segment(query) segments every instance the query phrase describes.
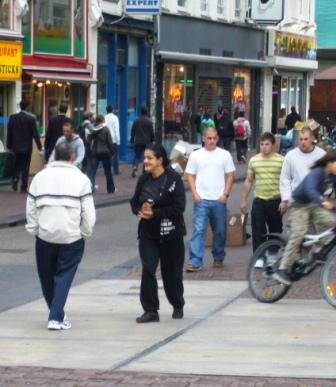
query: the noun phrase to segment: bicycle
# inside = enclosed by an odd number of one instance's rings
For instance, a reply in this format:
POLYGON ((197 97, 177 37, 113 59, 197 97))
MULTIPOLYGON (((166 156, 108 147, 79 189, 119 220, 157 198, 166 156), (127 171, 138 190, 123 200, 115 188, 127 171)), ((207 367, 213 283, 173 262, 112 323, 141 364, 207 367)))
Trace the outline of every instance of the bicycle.
MULTIPOLYGON (((324 299, 332 306, 336 308, 336 226, 316 235, 306 234, 301 245, 300 252, 300 257, 293 266, 290 275, 291 282, 296 282, 312 273, 317 267, 322 266, 320 277, 320 286, 324 299)), ((287 240, 281 234, 268 234, 268 239, 261 245, 260 245, 251 258, 248 269, 248 278, 249 288, 254 297, 259 301, 265 303, 273 303, 283 298, 287 293, 291 286, 282 284, 272 277, 278 268, 287 240)))

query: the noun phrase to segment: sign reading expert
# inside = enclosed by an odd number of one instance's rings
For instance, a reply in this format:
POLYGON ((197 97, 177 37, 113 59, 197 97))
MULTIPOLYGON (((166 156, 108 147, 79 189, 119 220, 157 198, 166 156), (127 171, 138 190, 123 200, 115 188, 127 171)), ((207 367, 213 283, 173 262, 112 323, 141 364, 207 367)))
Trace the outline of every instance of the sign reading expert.
POLYGON ((11 80, 13 81, 21 79, 22 67, 22 43, 18 42, 0 41, 0 80, 11 80))
POLYGON ((158 0, 124 0, 125 4, 125 13, 128 14, 158 14, 160 11, 160 1, 158 0))

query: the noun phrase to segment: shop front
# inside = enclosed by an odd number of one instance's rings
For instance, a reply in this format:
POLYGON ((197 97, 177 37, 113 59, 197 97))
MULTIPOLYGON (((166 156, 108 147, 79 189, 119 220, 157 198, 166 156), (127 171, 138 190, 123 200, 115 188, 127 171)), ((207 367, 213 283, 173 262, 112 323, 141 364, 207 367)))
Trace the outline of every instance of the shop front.
POLYGON ((160 40, 156 55, 157 81, 156 116, 156 132, 157 140, 162 141, 168 151, 179 138, 188 141, 196 141, 196 124, 198 112, 201 108, 213 117, 219 105, 227 110, 233 120, 239 112, 243 111, 252 124, 254 138, 257 134, 259 115, 260 69, 266 65, 264 58, 264 30, 247 27, 234 26, 229 24, 178 16, 163 14, 160 21, 160 40), (232 36, 236 39, 218 39, 219 36, 232 36), (170 39, 172 35, 180 37, 176 40, 170 39))
POLYGON ((316 41, 314 37, 277 31, 271 31, 269 34, 268 58, 269 68, 264 71, 264 91, 263 100, 264 106, 263 131, 270 130, 275 134, 279 129, 280 119, 286 117, 290 112, 291 107, 294 106, 304 120, 308 118, 309 100, 309 88, 313 80, 314 72, 317 68, 316 53, 316 41))

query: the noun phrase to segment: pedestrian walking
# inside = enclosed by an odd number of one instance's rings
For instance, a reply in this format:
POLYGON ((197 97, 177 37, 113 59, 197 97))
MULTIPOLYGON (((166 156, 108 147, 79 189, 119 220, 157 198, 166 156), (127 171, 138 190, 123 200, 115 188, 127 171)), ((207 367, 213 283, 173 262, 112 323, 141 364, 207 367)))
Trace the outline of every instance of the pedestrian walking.
POLYGON ((324 156, 326 152, 315 144, 315 138, 313 133, 309 127, 305 127, 299 132, 298 139, 298 146, 286 154, 283 165, 280 178, 281 208, 282 213, 286 212, 292 200, 292 194, 295 189, 302 181, 309 172, 312 165, 319 159, 324 156))
POLYGON ((27 220, 26 229, 30 234, 36 237, 35 245, 37 268, 43 294, 49 310, 48 323, 46 327, 50 330, 59 330, 71 328, 71 324, 64 311, 68 294, 78 266, 83 256, 85 244, 84 240, 92 234, 95 218, 95 212, 90 181, 72 162, 73 156, 70 144, 64 142, 56 145, 55 150, 55 160, 35 176, 30 186, 27 200, 26 213, 27 220))
MULTIPOLYGON (((80 136, 74 133, 73 127, 70 122, 63 123, 63 135, 57 140, 56 145, 63 143, 69 143, 73 156, 73 161, 74 165, 81 169, 83 160, 85 155, 85 149, 83 141, 80 136)), ((54 149, 49 158, 49 163, 55 161, 55 151, 54 149)))
POLYGON ((248 214, 247 203, 247 199, 255 181, 254 201, 253 199, 251 216, 252 224, 252 234, 253 252, 266 240, 265 235, 267 231, 271 233, 282 233, 282 215, 280 203, 281 203, 279 183, 282 166, 284 161, 284 157, 274 151, 275 137, 271 132, 264 132, 260 138, 260 153, 251 158, 248 165, 247 176, 243 186, 241 197, 240 208, 243 214, 248 214))
POLYGON ((82 169, 83 173, 89 173, 90 169, 90 153, 88 141, 88 137, 93 130, 94 126, 93 124, 94 122, 94 115, 91 111, 86 111, 83 115, 84 120, 83 121, 80 126, 79 131, 79 135, 82 140, 84 144, 85 151, 85 155, 82 164, 82 169))
POLYGON ((285 121, 285 125, 288 131, 294 128, 297 121, 301 121, 301 117, 299 113, 296 112, 296 108, 297 107, 293 106, 291 108, 291 113, 288 114, 285 121))
POLYGON ((18 184, 21 177, 21 192, 27 192, 29 173, 32 151, 32 140, 34 140, 39 151, 41 151, 42 147, 36 125, 36 119, 29 113, 26 110, 30 103, 21 100, 20 105, 21 112, 11 115, 9 118, 7 129, 7 148, 15 154, 15 161, 12 179, 12 189, 17 192, 18 188, 18 184))
POLYGON ((194 121, 195 125, 195 137, 194 141, 198 144, 201 144, 202 133, 201 126, 202 121, 204 118, 205 113, 207 109, 202 105, 200 105, 199 108, 198 112, 195 117, 194 121))
POLYGON ((216 146, 218 139, 218 135, 215 128, 207 128, 203 135, 204 147, 191 153, 186 168, 188 183, 191 191, 194 204, 193 211, 193 231, 189 246, 189 264, 186 269, 189 273, 201 270, 203 262, 204 250, 205 252, 204 244, 208 222, 209 220, 213 233, 212 254, 214 261, 214 267, 222 267, 225 256, 227 207, 226 206, 232 188, 235 168, 232 158, 229 152, 216 146))
POLYGON ((103 115, 97 115, 95 125, 91 133, 88 137, 88 143, 90 158, 90 167, 89 176, 92 186, 93 193, 95 189, 95 178, 98 167, 100 162, 101 162, 103 166, 106 179, 106 184, 107 192, 112 194, 116 192, 116 188, 115 186, 111 169, 111 160, 114 154, 115 148, 114 148, 111 136, 109 129, 106 125, 105 120, 103 115))
POLYGON ((65 103, 61 103, 59 107, 59 113, 57 116, 50 118, 46 133, 44 146, 45 150, 45 162, 47 163, 52 152, 55 146, 57 141, 63 134, 63 126, 65 123, 69 123, 73 124, 72 120, 68 117, 66 115, 69 106, 65 103))
POLYGON ((236 146, 237 158, 238 163, 246 163, 247 159, 248 144, 248 140, 251 135, 251 129, 249 121, 245 117, 244 112, 239 112, 238 118, 233 122, 235 142, 236 146))
POLYGON ((112 161, 113 173, 117 175, 120 174, 119 167, 119 159, 120 137, 120 128, 118 116, 114 113, 114 109, 113 106, 109 105, 106 108, 107 115, 106 113, 105 117, 105 121, 106 125, 110 131, 110 132, 112 139, 114 148, 114 156, 112 161))
POLYGON ((159 321, 159 309, 158 288, 156 276, 156 271, 159 261, 164 289, 169 302, 173 307, 172 318, 177 319, 183 318, 183 311, 184 301, 183 294, 184 290, 183 285, 184 246, 183 237, 186 233, 183 215, 185 207, 185 192, 183 183, 179 175, 169 167, 169 161, 163 146, 151 144, 146 147, 144 158, 144 166, 145 172, 139 178, 134 195, 130 202, 132 211, 140 220, 138 229, 139 247, 139 252, 142 264, 142 272, 140 292, 140 300, 145 313, 136 319, 136 323, 143 323, 159 321))
POLYGON ((234 138, 234 129, 232 120, 230 118, 229 114, 220 104, 217 111, 214 116, 214 121, 215 125, 219 138, 217 146, 231 152, 231 144, 234 138))
POLYGON ((133 124, 131 131, 131 137, 130 141, 134 146, 134 157, 133 164, 132 177, 136 177, 138 169, 138 164, 142 162, 145 148, 154 141, 154 135, 153 124, 151 120, 148 116, 148 112, 147 108, 143 106, 141 109, 141 116, 136 119, 133 124))

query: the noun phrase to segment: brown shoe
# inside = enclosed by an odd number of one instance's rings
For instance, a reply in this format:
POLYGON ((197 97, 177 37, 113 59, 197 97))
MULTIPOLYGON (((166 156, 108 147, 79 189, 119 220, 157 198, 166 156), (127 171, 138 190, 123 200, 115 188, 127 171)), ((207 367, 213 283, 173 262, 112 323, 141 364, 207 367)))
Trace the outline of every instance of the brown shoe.
POLYGON ((224 264, 223 266, 223 261, 215 260, 213 264, 213 268, 223 268, 224 264))

